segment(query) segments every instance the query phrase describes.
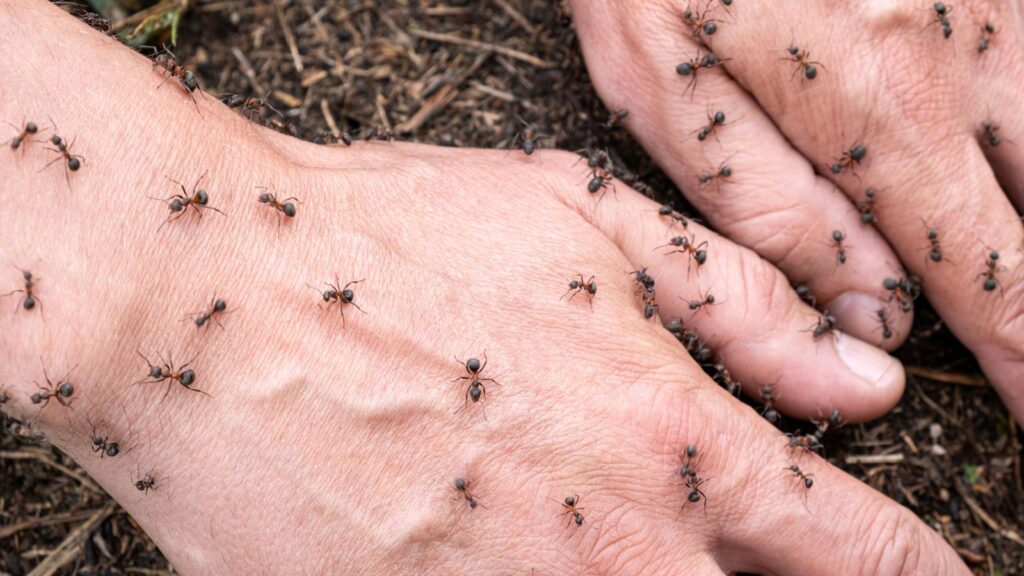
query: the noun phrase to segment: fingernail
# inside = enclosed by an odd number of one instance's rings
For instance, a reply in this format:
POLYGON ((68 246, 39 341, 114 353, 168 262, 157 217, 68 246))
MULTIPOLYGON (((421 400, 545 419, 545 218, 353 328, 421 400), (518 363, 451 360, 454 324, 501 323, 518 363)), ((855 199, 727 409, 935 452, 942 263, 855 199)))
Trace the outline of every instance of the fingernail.
POLYGON ((853 334, 864 340, 882 340, 881 329, 876 311, 883 304, 877 296, 856 292, 844 292, 827 304, 826 309, 835 316, 841 329, 845 332, 853 334))
POLYGON ((875 388, 886 389, 893 387, 902 379, 902 369, 900 363, 884 351, 851 336, 840 334, 836 340, 836 350, 841 360, 849 370, 875 388))

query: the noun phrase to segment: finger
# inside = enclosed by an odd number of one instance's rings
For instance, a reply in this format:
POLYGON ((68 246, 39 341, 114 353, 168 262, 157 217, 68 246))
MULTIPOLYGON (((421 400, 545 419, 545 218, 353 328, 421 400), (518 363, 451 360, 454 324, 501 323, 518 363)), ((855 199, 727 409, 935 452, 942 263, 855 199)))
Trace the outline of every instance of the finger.
MULTIPOLYGON (((878 282, 890 272, 885 262, 896 262, 895 254, 872 226, 862 221, 861 213, 833 184, 815 174, 811 164, 785 140, 755 100, 721 70, 696 68, 684 77, 673 72, 680 62, 693 58, 699 47, 675 4, 664 10, 649 6, 624 14, 619 2, 577 2, 575 14, 592 79, 606 103, 629 102, 630 112, 625 124, 695 205, 724 234, 776 264, 794 284, 808 284, 820 304, 834 313, 849 333, 892 350, 908 335, 912 319, 908 316, 893 319, 892 338, 879 338, 876 311, 884 294, 878 282), (730 167, 732 175, 701 183, 701 175, 714 175, 723 165, 730 167), (630 20, 611 30, 605 25, 614 9, 617 18, 625 17, 630 20), (679 96, 693 82, 692 95, 679 96), (721 125, 714 120, 720 112, 725 120, 721 125)), ((730 18, 722 9, 711 8, 715 17, 723 19, 720 28, 728 28, 730 18)), ((723 58, 741 54, 721 52, 723 58)))
MULTIPOLYGON (((882 351, 847 334, 813 334, 821 315, 799 300, 780 271, 747 250, 690 221, 687 229, 669 229, 657 214, 658 205, 616 181, 613 189, 590 194, 580 183, 552 187, 556 195, 610 238, 638 269, 646 267, 655 281, 655 302, 663 319, 681 319, 684 328, 695 330, 725 364, 749 395, 760 399, 763 385, 771 386, 775 407, 801 418, 819 417, 838 407, 847 419, 860 420, 877 416, 893 406, 902 393, 904 377, 901 365, 882 351), (683 234, 693 246, 706 242, 707 260, 698 267, 692 253, 673 244, 672 237, 683 234)), ((548 152, 543 158, 545 164, 572 164, 572 156, 548 152)), ((643 314, 644 299, 637 295, 637 314, 643 314)))
MULTIPOLYGON (((944 44, 943 35, 925 27, 929 12, 897 4, 871 12, 859 10, 832 11, 815 4, 800 7, 800 16, 823 24, 803 32, 802 44, 815 47, 817 59, 827 63, 844 63, 819 80, 839 85, 840 70, 879 69, 853 55, 890 54, 885 70, 899 70, 899 80, 872 85, 850 81, 826 94, 809 95, 809 91, 788 85, 778 69, 774 75, 764 73, 779 63, 755 51, 729 69, 770 110, 777 110, 778 125, 807 156, 823 167, 835 161, 837 156, 859 142, 867 152, 860 163, 849 162, 835 177, 841 188, 852 198, 866 181, 879 190, 876 205, 879 227, 911 271, 924 279, 924 292, 955 334, 974 352, 990 379, 1020 421, 1024 421, 1024 393, 1020 389, 1024 376, 1024 288, 1022 284, 1024 233, 1015 210, 999 186, 976 139, 976 111, 956 98, 972 80, 973 67, 958 65, 969 44, 944 44), (831 21, 866 32, 847 36, 826 36, 831 21), (927 258, 936 245, 943 256, 937 263, 927 258), (803 119, 808 117, 829 118, 810 127, 803 119), (928 229, 935 229, 935 245, 928 237, 928 229), (994 249, 1000 255, 997 261, 988 258, 994 249)), ((738 19, 735 29, 715 41, 737 50, 746 43, 741 36, 773 39, 780 44, 790 35, 787 18, 796 18, 795 8, 780 7, 764 18, 738 19)), ((1008 51, 1000 54, 1009 69, 1024 70, 1024 55, 1008 51)))

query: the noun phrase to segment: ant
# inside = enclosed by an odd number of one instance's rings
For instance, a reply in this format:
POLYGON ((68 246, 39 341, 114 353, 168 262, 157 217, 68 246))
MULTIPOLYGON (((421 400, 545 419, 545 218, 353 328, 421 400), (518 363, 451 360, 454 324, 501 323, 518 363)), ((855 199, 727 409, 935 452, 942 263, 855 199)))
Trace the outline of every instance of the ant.
POLYGON ((569 284, 568 290, 562 297, 563 299, 567 295, 572 294, 569 298, 570 302, 578 293, 585 292, 588 296, 589 301, 592 310, 592 303, 598 288, 593 275, 589 279, 585 280, 582 274, 577 274, 578 279, 573 279, 569 284))
POLYGON ((709 69, 721 66, 725 61, 732 60, 728 58, 718 58, 714 53, 708 52, 702 58, 700 49, 698 46, 697 55, 692 59, 676 65, 676 73, 681 76, 689 76, 690 79, 683 93, 691 92, 691 100, 696 88, 699 73, 700 69, 709 69))
POLYGON ((172 52, 165 47, 162 51, 155 56, 153 65, 155 69, 158 65, 162 70, 165 77, 157 89, 165 82, 172 77, 176 79, 183 90, 189 94, 197 110, 200 110, 197 102, 195 98, 194 92, 198 91, 202 94, 195 76, 192 71, 187 71, 178 64, 172 52))
POLYGON ((262 113, 265 108, 269 109, 279 116, 283 117, 282 113, 271 105, 266 99, 269 93, 262 98, 251 97, 247 98, 236 94, 229 94, 221 97, 221 101, 225 103, 229 108, 241 108, 241 112, 251 121, 254 115, 262 121, 262 113))
POLYGON ((478 505, 476 497, 469 492, 469 482, 460 477, 455 479, 454 484, 455 488, 459 491, 467 502, 471 509, 475 509, 478 505))
POLYGON ((922 218, 922 223, 925 227, 927 231, 927 237, 930 244, 928 258, 933 262, 937 263, 943 261, 943 256, 939 240, 939 235, 937 229, 929 226, 922 218))
POLYGON ((685 23, 694 30, 692 33, 695 40, 700 41, 702 33, 708 36, 714 35, 717 30, 717 24, 719 20, 707 17, 710 10, 712 0, 708 0, 703 11, 698 10, 693 10, 688 6, 684 11, 682 15, 685 23))
MULTIPOLYGON (((39 170, 41 172, 56 162, 64 160, 65 176, 70 191, 70 172, 77 172, 85 163, 85 159, 82 155, 71 154, 70 150, 74 143, 73 139, 70 145, 59 135, 55 134, 50 138, 50 142, 55 148, 45 148, 45 150, 60 154, 39 170)), ((54 123, 54 131, 56 131, 56 126, 54 123)))
POLYGON ((981 130, 979 137, 983 144, 986 144, 991 147, 999 146, 1003 139, 996 133, 1001 129, 999 125, 991 121, 984 121, 980 123, 981 130))
POLYGON ((171 216, 160 226, 160 230, 166 224, 175 220, 187 213, 190 206, 201 220, 203 214, 202 209, 210 209, 222 215, 227 215, 219 209, 208 205, 209 195, 207 191, 197 188, 209 171, 205 171, 197 180, 193 186, 192 191, 188 192, 183 184, 169 177, 165 178, 181 187, 181 193, 173 195, 165 199, 150 197, 146 198, 167 203, 171 216))
POLYGON ((791 76, 791 80, 795 78, 798 73, 803 72, 804 77, 808 80, 812 80, 816 78, 818 72, 817 67, 826 68, 821 62, 810 60, 810 53, 806 50, 802 50, 794 44, 791 44, 787 50, 789 56, 783 59, 797 64, 791 76))
POLYGON ((291 201, 300 202, 296 197, 290 197, 283 200, 278 200, 276 193, 266 191, 273 188, 261 187, 256 188, 264 191, 258 195, 258 201, 263 204, 273 208, 278 212, 278 227, 280 227, 282 213, 289 218, 294 218, 296 214, 296 209, 295 204, 291 201))
POLYGON ((887 309, 883 307, 877 309, 875 312, 881 327, 883 339, 887 340, 893 337, 894 333, 889 322, 887 309))
POLYGON ((223 326, 215 316, 226 311, 226 301, 220 298, 216 298, 211 303, 210 310, 202 313, 195 317, 194 322, 197 327, 200 328, 204 327, 211 319, 223 330, 223 326))
MULTIPOLYGON (((697 455, 697 447, 693 444, 689 444, 686 450, 686 454, 679 469, 679 475, 685 479, 685 485, 690 491, 687 496, 688 503, 695 503, 704 498, 704 510, 706 515, 707 498, 703 491, 699 488, 708 480, 699 478, 697 472, 695 459, 697 455)), ((686 501, 680 511, 680 514, 685 507, 686 501)))
POLYGON ((832 173, 836 175, 842 174, 846 169, 850 169, 855 176, 854 165, 860 165, 868 153, 867 147, 860 143, 856 143, 850 148, 842 152, 841 157, 834 162, 830 168, 832 173))
POLYGON ((987 22, 982 28, 981 37, 977 49, 979 54, 981 54, 988 50, 990 46, 990 42, 992 35, 994 35, 996 31, 994 26, 991 22, 987 22))
POLYGON ((580 499, 578 495, 571 496, 567 496, 561 505, 566 511, 558 515, 559 517, 569 515, 566 526, 567 527, 574 521, 577 527, 582 526, 584 522, 584 516, 579 512, 585 508, 578 506, 580 499))
POLYGON ((529 157, 535 150, 540 147, 539 140, 548 136, 536 133, 534 129, 522 119, 520 117, 519 122, 523 125, 523 129, 513 137, 513 146, 520 148, 529 157))
POLYGON ((725 124, 726 122, 726 114, 722 111, 718 111, 712 116, 708 111, 708 124, 697 131, 697 139, 702 142, 706 140, 708 136, 715 135, 715 140, 720 142, 717 135, 716 128, 725 124))
POLYGON ((812 332, 814 340, 819 340, 828 334, 835 334, 838 329, 837 319, 829 312, 825 310, 819 317, 817 322, 805 331, 808 332, 812 332))
POLYGON ((666 247, 675 248, 663 254, 670 255, 676 253, 683 253, 687 254, 689 259, 696 261, 698 268, 706 262, 708 241, 704 241, 698 244, 695 241, 695 234, 692 234, 690 238, 683 236, 674 236, 667 244, 656 247, 655 250, 666 247))
POLYGON ((345 325, 344 306, 350 304, 360 311, 366 314, 366 312, 354 302, 355 295, 353 290, 349 287, 354 284, 358 284, 366 279, 362 279, 349 282, 342 287, 339 287, 340 283, 336 275, 335 284, 325 283, 328 289, 321 293, 322 300, 327 303, 328 308, 336 302, 339 304, 339 309, 343 322, 343 326, 345 325))
POLYGON ((739 397, 742 387, 741 383, 733 378, 723 362, 717 362, 711 367, 715 370, 714 379, 720 383, 731 395, 739 397))
POLYGON ((714 181, 718 183, 718 178, 722 178, 729 179, 732 175, 732 169, 727 165, 728 159, 725 159, 718 167, 714 173, 705 172, 699 175, 698 178, 699 185, 702 187, 710 182, 714 181))
POLYGON ((157 489, 156 485, 158 481, 151 473, 147 473, 142 479, 135 481, 132 478, 134 487, 139 491, 144 493, 144 494, 151 490, 156 491, 157 489))
MULTIPOLYGON (((601 168, 596 168, 591 171, 591 178, 586 186, 589 193, 594 194, 603 189, 607 190, 609 187, 609 183, 611 183, 610 188, 617 193, 615 185, 613 182, 613 176, 608 172, 601 168)), ((599 198, 598 203, 604 197, 605 191, 599 198)))
POLYGON ((468 375, 456 377, 452 381, 461 380, 470 380, 470 384, 466 391, 466 396, 463 408, 465 408, 471 399, 475 403, 484 398, 486 394, 486 389, 483 382, 490 382, 496 385, 500 385, 497 381, 491 378, 483 378, 481 375, 487 364, 487 356, 485 350, 483 364, 478 358, 472 357, 464 362, 460 360, 456 357, 457 362, 463 365, 468 375))
POLYGON ((847 238, 844 232, 838 229, 832 231, 832 238, 833 242, 829 245, 837 249, 837 260, 838 264, 845 264, 847 260, 847 253, 846 249, 850 246, 844 246, 843 242, 847 238))
POLYGON ((715 296, 708 291, 707 291, 696 300, 687 300, 681 297, 678 298, 687 302, 688 306, 691 311, 698 312, 702 309, 706 311, 710 315, 709 307, 716 304, 715 296))
POLYGON ((101 458, 107 456, 112 458, 117 456, 120 452, 120 445, 116 442, 108 442, 108 437, 104 436, 98 436, 95 425, 90 421, 88 422, 92 428, 91 436, 92 448, 93 453, 99 453, 101 458))
POLYGON ((627 108, 620 108, 611 113, 608 121, 603 126, 607 129, 611 129, 621 125, 630 112, 627 108))
POLYGON ((816 427, 816 431, 811 434, 819 440, 827 433, 830 428, 835 427, 843 426, 843 421, 841 413, 838 409, 834 409, 827 419, 817 420, 812 419, 811 421, 816 427))
MULTIPOLYGON (((953 5, 947 5, 942 2, 934 2, 933 7, 935 12, 936 20, 941 26, 943 30, 943 35, 945 39, 949 39, 953 32, 952 27, 947 16, 953 12, 953 5)), ((980 52, 984 51, 979 49, 980 52)))
POLYGON ((805 474, 796 463, 784 469, 791 472, 801 481, 806 490, 813 487, 813 474, 805 474))
POLYGON ((639 270, 628 272, 632 275, 637 286, 635 293, 639 293, 644 292, 653 294, 655 286, 655 279, 647 273, 647 269, 646 267, 639 270))
POLYGON ((673 222, 680 224, 684 229, 688 229, 689 218, 685 215, 679 212, 675 211, 673 207, 669 204, 663 204, 657 211, 660 216, 667 216, 669 219, 669 230, 673 222))
POLYGON ((865 200, 862 202, 858 202, 857 207, 861 217, 861 221, 866 224, 877 224, 877 217, 875 213, 876 191, 874 188, 870 187, 865 190, 865 200))
POLYGON ((988 292, 994 291, 999 285, 998 279, 996 277, 997 272, 1005 270, 1007 267, 998 265, 998 261, 1000 256, 999 252, 991 248, 986 260, 986 270, 978 274, 976 278, 981 277, 985 278, 983 289, 988 292))
POLYGON ((921 279, 912 274, 907 277, 900 277, 898 280, 890 277, 885 278, 882 284, 885 289, 890 292, 887 298, 887 302, 891 302, 895 299, 899 303, 901 310, 905 313, 909 313, 913 308, 913 301, 919 297, 921 292, 921 279))
POLYGON ((777 423, 779 419, 779 412, 774 409, 774 404, 778 399, 774 390, 774 384, 763 384, 759 389, 763 406, 761 414, 766 420, 773 424, 777 423))
POLYGON ((188 390, 210 396, 207 392, 198 389, 193 387, 196 377, 194 370, 188 368, 192 360, 175 369, 172 358, 165 362, 161 356, 162 366, 155 366, 137 350, 137 354, 148 364, 149 372, 146 378, 133 383, 132 386, 139 384, 156 384, 164 381, 168 381, 168 385, 162 400, 166 398, 173 384, 176 382, 188 390))
POLYGON ((816 298, 811 291, 810 287, 805 284, 799 284, 793 288, 800 299, 811 307, 816 307, 816 298))
POLYGON ((652 319, 658 311, 660 307, 655 301, 655 293, 653 289, 645 292, 642 299, 643 313, 644 319, 652 319))
POLYGON ((51 382, 44 365, 43 369, 44 376, 47 386, 42 386, 36 383, 37 387, 42 392, 37 392, 31 395, 30 399, 33 404, 42 404, 40 410, 46 407, 50 400, 55 398, 59 404, 70 409, 72 400, 68 400, 74 394, 74 385, 67 381, 67 375, 56 383, 51 382))
POLYGON ((787 441, 787 447, 791 449, 801 449, 808 452, 815 452, 823 450, 823 445, 821 444, 819 435, 815 433, 801 434, 786 433, 787 441))
POLYGON ((19 131, 18 135, 12 138, 9 143, 12 150, 18 150, 22 144, 31 142, 33 141, 27 138, 31 135, 35 135, 38 131, 38 126, 33 122, 26 122, 21 128, 9 123, 7 124, 19 131))
POLYGON ((42 305, 41 301, 34 292, 35 284, 35 280, 32 272, 27 270, 20 270, 22 274, 24 282, 24 289, 17 289, 2 295, 0 297, 6 297, 17 293, 21 293, 25 295, 21 305, 24 310, 33 310, 37 304, 42 305))

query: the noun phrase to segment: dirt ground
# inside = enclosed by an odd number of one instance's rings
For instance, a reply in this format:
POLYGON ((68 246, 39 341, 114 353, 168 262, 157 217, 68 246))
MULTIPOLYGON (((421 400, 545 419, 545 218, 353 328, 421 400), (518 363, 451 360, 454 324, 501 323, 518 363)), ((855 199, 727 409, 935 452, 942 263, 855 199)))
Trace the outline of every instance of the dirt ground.
MULTIPOLYGON (((610 115, 591 87, 567 6, 547 0, 293 0, 275 4, 268 0, 193 0, 181 17, 175 51, 179 61, 196 72, 206 94, 264 98, 277 110, 247 111, 281 130, 315 142, 392 131, 397 139, 464 147, 507 147, 523 119, 550 136, 543 145, 571 150, 605 146, 615 160, 618 174, 650 195, 688 209, 680 194, 626 132, 607 125, 610 115)), ((909 508, 942 534, 979 575, 1024 575, 1024 539, 1019 430, 973 361, 922 299, 913 333, 898 354, 909 372, 906 395, 892 414, 872 423, 843 427, 826 440, 826 455, 831 462, 909 508)), ((174 570, 131 519, 71 461, 43 441, 25 436, 18 424, 7 420, 0 428, 0 574, 167 574, 174 570)), ((143 21, 130 0, 120 2, 129 11, 112 14, 113 26, 124 34, 143 21)), ((87 7, 64 6, 102 28, 102 18, 86 15, 87 7)), ((808 425, 786 421, 781 427, 788 431, 808 425)))

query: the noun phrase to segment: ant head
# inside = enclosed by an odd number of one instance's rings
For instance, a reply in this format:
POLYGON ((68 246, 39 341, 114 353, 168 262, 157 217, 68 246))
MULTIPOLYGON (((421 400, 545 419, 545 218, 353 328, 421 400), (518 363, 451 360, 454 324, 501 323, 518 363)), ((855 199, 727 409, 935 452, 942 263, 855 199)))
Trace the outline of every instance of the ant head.
POLYGON ((23 302, 23 309, 30 310, 34 308, 36 301, 32 296, 27 296, 23 302))
POLYGON ((183 209, 183 205, 180 199, 175 198, 169 203, 169 208, 171 212, 179 212, 183 209))
POLYGON ((221 299, 217 299, 214 305, 214 311, 219 312, 223 312, 226 308, 226 304, 225 300, 221 299))
POLYGON ((564 501, 567 506, 573 506, 576 504, 577 500, 575 496, 567 496, 564 501))
POLYGON ((208 318, 206 315, 201 315, 197 317, 196 317, 195 321, 196 327, 200 327, 204 326, 208 318))
POLYGON ((150 378, 159 378, 163 377, 163 371, 161 367, 151 367, 150 374, 150 378))
POLYGON ((106 456, 111 457, 115 457, 120 451, 118 443, 112 443, 107 446, 107 448, 105 452, 106 456))
POLYGON ((334 290, 327 290, 322 293, 322 297, 325 302, 329 301, 333 298, 336 293, 334 290))
POLYGON ((341 293, 341 298, 344 303, 351 303, 354 299, 354 294, 353 290, 349 289, 344 289, 341 293))
POLYGON ((685 62, 677 65, 676 70, 677 74, 681 76, 689 76, 694 72, 694 68, 692 64, 688 62, 685 62))
POLYGON ((457 489, 461 491, 466 489, 466 482, 463 478, 459 477, 454 480, 454 485, 457 489))
POLYGON ((271 194, 266 192, 259 194, 258 200, 260 203, 264 203, 265 204, 270 202, 271 194))
POLYGON ((38 404, 42 402, 43 398, 43 394, 39 392, 37 392, 31 395, 31 402, 34 404, 38 404))
POLYGON ((883 280, 883 287, 887 290, 896 290, 899 285, 896 279, 890 278, 892 277, 888 277, 883 280))

